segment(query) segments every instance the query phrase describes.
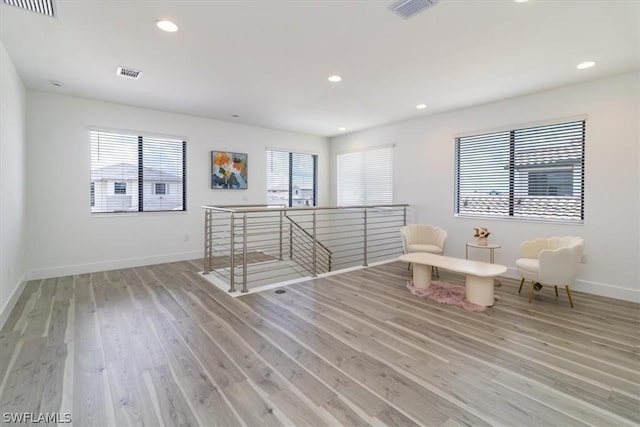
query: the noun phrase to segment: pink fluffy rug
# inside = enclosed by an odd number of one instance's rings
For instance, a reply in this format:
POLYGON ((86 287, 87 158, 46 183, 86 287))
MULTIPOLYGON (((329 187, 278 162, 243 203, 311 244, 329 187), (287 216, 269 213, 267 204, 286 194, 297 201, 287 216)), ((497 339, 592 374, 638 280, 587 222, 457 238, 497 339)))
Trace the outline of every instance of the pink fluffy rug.
POLYGON ((432 300, 441 304, 453 305, 461 307, 466 310, 476 312, 484 311, 488 308, 486 307, 474 304, 467 301, 465 297, 465 290, 464 286, 454 285, 446 282, 436 281, 432 281, 429 288, 423 289, 414 287, 413 283, 409 281, 406 286, 412 294, 421 297, 427 297, 432 300))

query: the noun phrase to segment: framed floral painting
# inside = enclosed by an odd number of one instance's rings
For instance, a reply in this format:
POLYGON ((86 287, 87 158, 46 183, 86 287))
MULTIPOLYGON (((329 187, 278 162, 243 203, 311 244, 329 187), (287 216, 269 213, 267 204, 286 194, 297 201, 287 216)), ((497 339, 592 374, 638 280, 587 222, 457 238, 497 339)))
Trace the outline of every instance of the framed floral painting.
POLYGON ((212 169, 211 186, 212 189, 248 189, 248 155, 244 153, 238 153, 223 151, 211 151, 211 158, 212 169))

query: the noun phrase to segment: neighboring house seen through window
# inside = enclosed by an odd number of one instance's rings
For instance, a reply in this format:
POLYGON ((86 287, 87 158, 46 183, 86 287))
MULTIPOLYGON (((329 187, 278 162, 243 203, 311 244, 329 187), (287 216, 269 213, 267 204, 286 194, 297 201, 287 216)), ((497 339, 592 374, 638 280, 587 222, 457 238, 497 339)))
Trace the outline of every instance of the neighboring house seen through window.
POLYGON ((118 133, 90 130, 91 158, 91 213, 100 213, 158 211, 186 211, 186 142, 178 139, 150 137, 129 133, 118 133))
POLYGON ((393 204, 393 145, 357 152, 338 154, 337 159, 337 202, 339 206, 393 204))
POLYGON ((582 222, 584 218, 584 179, 585 121, 581 120, 566 123, 554 124, 456 138, 455 213, 459 215, 529 219, 533 220, 582 222))
POLYGON ((283 205, 288 207, 307 206, 316 206, 317 196, 317 155, 274 150, 267 150, 267 205, 283 205))

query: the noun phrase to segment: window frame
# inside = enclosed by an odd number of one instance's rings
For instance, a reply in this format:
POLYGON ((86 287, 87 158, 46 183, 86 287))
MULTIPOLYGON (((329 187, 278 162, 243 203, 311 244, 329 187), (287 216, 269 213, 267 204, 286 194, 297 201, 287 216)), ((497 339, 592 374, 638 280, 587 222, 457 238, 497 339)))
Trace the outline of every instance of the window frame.
MULTIPOLYGON (((454 180, 454 216, 464 218, 480 218, 494 220, 508 220, 562 224, 583 225, 585 218, 585 190, 586 126, 587 116, 579 116, 550 121, 511 126, 503 128, 454 135, 455 143, 454 180), (461 140, 467 138, 485 138, 504 133, 508 133, 509 147, 508 151, 500 152, 502 156, 508 157, 507 165, 503 168, 509 172, 508 191, 503 192, 508 196, 508 214, 483 214, 479 212, 461 212, 461 206, 466 206, 467 201, 461 196, 461 159, 461 140), (530 175, 542 173, 551 174, 559 172, 573 174, 571 195, 548 195, 549 185, 545 187, 547 194, 531 194, 530 175), (547 198, 551 203, 553 198, 559 199, 564 197, 573 198, 580 202, 573 209, 580 212, 570 215, 562 216, 561 208, 550 203, 545 207, 550 213, 546 215, 541 209, 537 212, 526 214, 527 209, 520 207, 523 198, 547 198), (517 162, 517 157, 529 155, 533 149, 539 149, 545 156, 546 165, 524 164, 517 162), (568 161, 558 152, 555 157, 548 157, 550 151, 576 150, 579 146, 579 158, 568 161), (533 144, 531 133, 540 139, 533 144), (555 139, 546 139, 550 133, 555 139), (564 136, 562 132, 568 132, 570 137, 564 136), (526 188, 524 184, 524 174, 526 174, 526 188), (524 189, 528 190, 526 194, 522 193, 524 189), (548 129, 547 135, 541 136, 548 129), (536 131, 541 133, 536 136, 536 131)), ((475 159, 467 161, 466 167, 470 166, 468 162, 479 161, 475 159)), ((495 194, 492 190, 489 194, 495 194)), ((496 195, 502 194, 496 191, 496 195)))
MULTIPOLYGON (((187 211, 187 137, 164 135, 152 133, 128 130, 97 127, 88 127, 90 152, 89 167, 89 179, 91 187, 90 213, 91 217, 109 216, 113 215, 121 216, 160 213, 171 214, 187 211), (137 180, 134 180, 133 192, 129 192, 116 194, 114 189, 114 196, 130 195, 137 200, 137 209, 125 210, 113 210, 95 211, 94 209, 99 198, 96 195, 97 184, 108 178, 93 179, 93 149, 93 134, 105 133, 117 137, 135 137, 137 141, 137 180), (178 160, 181 164, 181 179, 176 181, 182 184, 181 209, 174 208, 168 209, 145 209, 145 196, 155 196, 155 184, 152 192, 145 193, 145 185, 149 180, 144 180, 145 170, 145 160, 144 151, 145 141, 152 145, 161 142, 180 144, 180 156, 178 160)), ((125 184, 128 192, 130 187, 127 182, 121 179, 114 179, 113 181, 125 184)), ((166 194, 168 194, 168 184, 164 181, 166 194)))
POLYGON ((318 206, 318 153, 301 151, 297 150, 293 151, 290 149, 266 148, 267 172, 266 182, 267 198, 267 205, 270 205, 269 198, 269 152, 275 152, 288 154, 288 194, 287 207, 293 207, 294 195, 294 186, 295 186, 293 170, 294 156, 297 155, 302 155, 311 156, 313 168, 312 181, 313 185, 312 192, 312 203, 310 206, 318 206))

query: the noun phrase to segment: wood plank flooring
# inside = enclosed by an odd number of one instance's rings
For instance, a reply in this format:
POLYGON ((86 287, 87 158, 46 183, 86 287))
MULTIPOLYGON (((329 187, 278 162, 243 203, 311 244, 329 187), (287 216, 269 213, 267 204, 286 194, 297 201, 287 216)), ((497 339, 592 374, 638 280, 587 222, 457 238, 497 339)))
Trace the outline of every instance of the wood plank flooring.
MULTIPOLYGON (((70 415, 74 426, 417 426, 543 426, 640 426, 640 305, 575 292, 573 310, 566 300, 545 287, 530 305, 524 293, 518 296, 516 282, 503 278, 496 305, 479 314, 413 297, 403 286, 410 276, 405 264, 393 263, 288 286, 284 295, 269 291, 233 299, 201 278, 202 261, 174 263, 28 282, 0 335, 0 415, 21 413, 70 415)), ((461 283, 461 277, 442 273, 442 280, 461 283)))

